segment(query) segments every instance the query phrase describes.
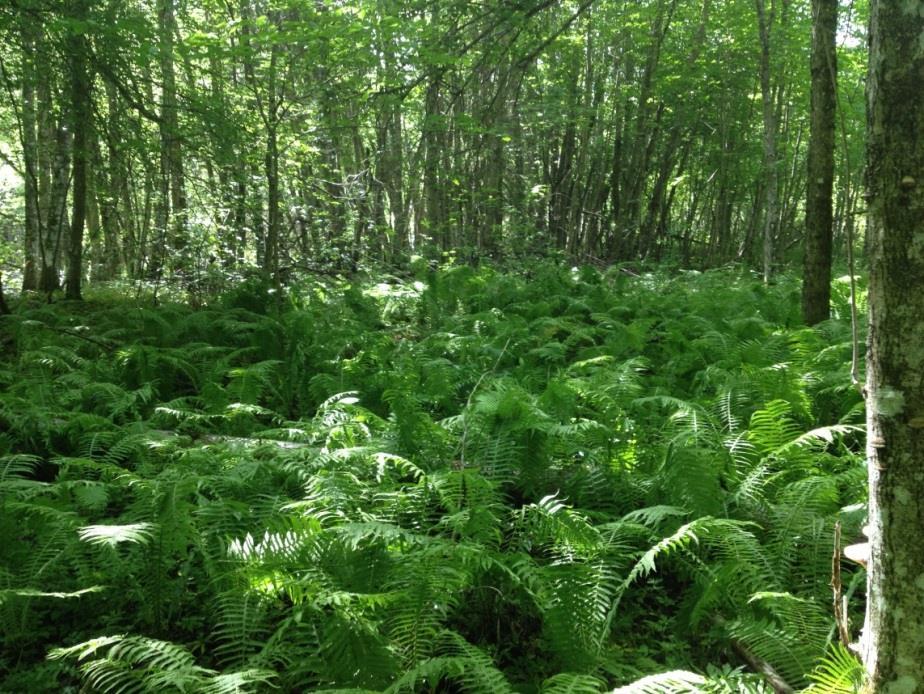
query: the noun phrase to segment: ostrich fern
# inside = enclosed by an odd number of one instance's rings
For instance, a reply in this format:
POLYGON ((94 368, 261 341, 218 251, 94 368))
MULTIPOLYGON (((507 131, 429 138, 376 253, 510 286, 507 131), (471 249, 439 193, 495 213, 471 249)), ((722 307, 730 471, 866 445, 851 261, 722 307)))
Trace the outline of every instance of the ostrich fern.
POLYGON ((832 645, 827 588, 833 523, 840 519, 849 533, 862 525, 863 482, 857 397, 846 385, 845 326, 836 320, 811 329, 799 327, 788 281, 770 289, 730 273, 635 278, 542 265, 531 279, 461 266, 429 274, 424 285, 352 286, 311 282, 283 308, 250 283, 208 308, 102 303, 78 316, 62 305, 27 308, 1 319, 12 339, 0 362, 0 533, 16 541, 0 543, 0 675, 14 691, 84 685, 97 691, 503 691, 766 692, 759 676, 741 669, 732 647, 741 644, 795 685, 821 692, 849 691, 858 679, 849 654, 832 645))

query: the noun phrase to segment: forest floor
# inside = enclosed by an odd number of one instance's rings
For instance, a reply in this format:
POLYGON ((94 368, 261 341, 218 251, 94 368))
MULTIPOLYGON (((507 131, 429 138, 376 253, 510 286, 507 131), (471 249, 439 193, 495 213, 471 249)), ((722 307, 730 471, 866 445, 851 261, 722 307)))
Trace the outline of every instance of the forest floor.
MULTIPOLYGON (((415 279, 303 280, 281 297, 251 281, 197 308, 127 299, 110 291, 90 292, 87 303, 15 304, 0 332, 0 692, 91 691, 118 692, 352 691, 599 692, 771 691, 759 667, 796 690, 848 691, 861 671, 837 640, 830 608, 834 525, 841 522, 845 543, 860 532, 865 504, 862 400, 850 383, 851 336, 846 282, 834 282, 834 319, 810 329, 799 323, 799 283, 784 276, 769 287, 741 271, 634 275, 540 264, 526 276, 460 266, 423 272, 415 279)), ((845 563, 842 579, 855 632, 862 615, 862 572, 845 563)))

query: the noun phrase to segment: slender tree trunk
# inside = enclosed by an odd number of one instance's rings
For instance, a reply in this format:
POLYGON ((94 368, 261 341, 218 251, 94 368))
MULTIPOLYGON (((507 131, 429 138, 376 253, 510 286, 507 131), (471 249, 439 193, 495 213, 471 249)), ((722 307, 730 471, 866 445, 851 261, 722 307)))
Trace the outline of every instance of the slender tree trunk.
POLYGON ((186 201, 185 182, 179 126, 174 57, 174 48, 176 29, 175 0, 158 0, 159 59, 162 84, 160 102, 160 124, 162 181, 162 194, 165 199, 160 202, 167 208, 162 216, 164 227, 162 231, 173 252, 173 266, 182 268, 187 243, 186 222, 186 201))
MULTIPOLYGON (((226 135, 225 126, 213 135, 214 159, 214 169, 218 179, 218 197, 222 203, 215 216, 216 225, 219 230, 219 242, 222 267, 229 268, 236 266, 239 255, 239 236, 241 229, 237 226, 236 183, 237 162, 235 156, 234 139, 226 135)), ((211 47, 208 55, 210 94, 213 101, 225 113, 229 111, 229 103, 225 83, 225 73, 217 47, 211 47)))
POLYGON ((373 215, 371 203, 372 184, 370 172, 370 163, 358 124, 360 115, 351 109, 350 119, 353 124, 351 128, 351 137, 353 153, 353 175, 355 179, 353 196, 355 212, 353 240, 351 254, 351 270, 355 272, 363 255, 366 242, 366 230, 373 225, 373 215))
MULTIPOLYGON (((250 226, 253 232, 256 264, 261 267, 265 267, 266 245, 266 229, 262 194, 262 190, 254 190, 249 207, 252 222, 250 226)), ((259 180, 260 176, 260 166, 255 162, 251 168, 251 176, 252 180, 259 180)))
POLYGON ((112 280, 120 275, 122 264, 122 254, 119 241, 118 190, 120 182, 116 173, 118 157, 115 143, 109 150, 110 161, 104 167, 101 153, 97 142, 95 146, 96 152, 94 157, 96 190, 91 193, 91 199, 96 199, 102 231, 102 256, 100 260, 99 277, 104 280, 112 280))
MULTIPOLYGON (((494 109, 490 116, 490 122, 486 124, 488 132, 482 140, 486 149, 485 174, 482 178, 484 215, 479 231, 477 248, 483 255, 495 256, 499 250, 503 232, 504 212, 504 180, 506 176, 506 161, 504 136, 501 132, 506 132, 506 91, 509 77, 503 73, 498 79, 497 94, 493 95, 494 109)), ((506 65, 497 70, 509 69, 506 65)))
POLYGON ((760 83, 762 102, 763 132, 764 223, 763 230, 763 278, 765 283, 769 282, 772 271, 775 235, 778 213, 778 183, 777 160, 777 121, 771 84, 771 44, 775 10, 772 0, 768 11, 765 0, 756 0, 760 46, 760 83))
POLYGON ((87 164, 85 234, 83 261, 87 276, 91 282, 103 280, 104 249, 98 197, 100 165, 96 138, 91 136, 89 145, 93 151, 87 164))
POLYGON ((924 60, 920 46, 924 23, 918 4, 874 0, 871 4, 868 98, 868 208, 870 259, 870 332, 867 361, 867 452, 870 489, 868 517, 871 551, 868 573, 867 615, 862 642, 872 693, 924 692, 924 553, 920 550, 924 528, 924 473, 924 388, 924 203, 924 92, 921 88, 924 60))
POLYGON ((830 293, 833 231, 832 200, 834 172, 835 121, 836 111, 836 62, 837 0, 812 0, 813 30, 811 67, 811 129, 808 162, 806 210, 806 227, 802 299, 804 320, 810 326, 830 317, 830 293))
POLYGON ((48 129, 45 134, 47 141, 46 147, 50 150, 51 158, 45 163, 49 169, 49 180, 43 202, 44 212, 43 234, 40 238, 40 254, 42 263, 39 290, 49 293, 61 288, 59 273, 63 239, 63 229, 67 219, 66 209, 70 174, 70 156, 71 138, 67 128, 56 122, 57 118, 54 114, 49 114, 48 129))
POLYGON ((24 204, 25 208, 24 249, 24 258, 22 291, 34 290, 38 288, 40 259, 39 246, 40 230, 40 217, 38 175, 38 152, 35 71, 35 53, 38 47, 35 38, 35 20, 27 20, 25 24, 22 46, 23 57, 22 96, 22 139, 24 174, 24 204))
POLYGON ((278 161, 278 145, 276 123, 270 123, 267 132, 267 141, 265 157, 265 172, 267 183, 267 227, 265 241, 265 251, 263 259, 263 269, 266 275, 274 281, 278 281, 278 265, 279 258, 278 247, 280 228, 280 195, 278 161))
POLYGON ((123 127, 124 113, 115 86, 107 79, 105 85, 108 115, 108 124, 106 136, 106 183, 100 204, 105 240, 106 268, 105 273, 109 280, 118 277, 125 268, 134 276, 133 265, 140 235, 137 230, 144 224, 143 213, 136 216, 132 193, 134 186, 128 158, 123 151, 123 127))
POLYGON ((554 148, 554 160, 551 166, 549 189, 550 201, 548 215, 549 244, 559 250, 564 250, 567 244, 568 208, 570 200, 570 186, 573 173, 573 164, 577 139, 577 101, 579 96, 577 71, 576 70, 569 99, 569 118, 559 146, 554 148))
POLYGON ((393 246, 397 248, 406 247, 408 240, 409 222, 408 197, 404 191, 405 180, 404 175, 405 169, 403 155, 403 129, 399 103, 389 104, 382 122, 377 129, 377 144, 379 151, 379 156, 376 169, 377 173, 376 177, 381 184, 387 197, 392 232, 394 237, 393 246))
MULTIPOLYGON (((424 190, 423 195, 425 205, 424 222, 415 229, 416 242, 419 246, 422 235, 435 240, 446 249, 446 235, 448 231, 445 226, 444 196, 441 187, 439 159, 443 143, 440 132, 444 125, 444 119, 439 110, 439 101, 440 87, 439 78, 433 76, 426 92, 423 134, 425 151, 423 185, 424 190)), ((401 245, 396 245, 395 251, 400 254, 403 249, 401 245)), ((405 240, 395 237, 396 244, 400 244, 405 240)))
POLYGON ((53 98, 52 71, 36 69, 37 116, 39 221, 38 254, 40 263, 38 289, 48 294, 60 288, 59 263, 62 229, 62 220, 66 215, 66 200, 69 181, 69 155, 70 139, 68 130, 62 126, 58 107, 53 98))
POLYGON ((247 241, 247 189, 246 170, 241 167, 235 167, 233 178, 235 179, 233 203, 234 207, 233 224, 234 230, 233 257, 233 265, 237 266, 243 263, 246 257, 247 241))
MULTIPOLYGON (((155 178, 159 175, 154 165, 146 161, 143 168, 144 173, 143 212, 139 227, 137 243, 132 254, 130 248, 125 252, 133 258, 134 277, 141 279, 146 274, 150 274, 150 266, 152 262, 158 262, 161 255, 161 250, 151 250, 151 239, 156 226, 160 221, 161 203, 155 191, 155 178)), ((126 212, 127 216, 137 206, 126 205, 126 212)), ((126 201, 130 203, 132 199, 126 189, 126 201)))
MULTIPOLYGON (((87 40, 80 29, 74 29, 69 44, 71 79, 71 126, 73 134, 73 207, 68 252, 66 299, 81 300, 83 239, 87 210, 87 191, 89 148, 89 139, 91 128, 91 79, 88 72, 88 51, 87 40)), ((85 23, 88 11, 87 0, 75 0, 73 7, 74 18, 77 23, 85 23)))

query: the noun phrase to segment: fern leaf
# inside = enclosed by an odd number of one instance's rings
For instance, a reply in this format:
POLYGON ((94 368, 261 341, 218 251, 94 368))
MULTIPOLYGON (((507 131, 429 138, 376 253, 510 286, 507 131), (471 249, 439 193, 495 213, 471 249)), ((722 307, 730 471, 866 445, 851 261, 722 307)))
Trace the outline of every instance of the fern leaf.
POLYGON ((809 675, 808 679, 812 682, 811 686, 805 690, 806 694, 858 694, 862 689, 866 674, 863 665, 853 653, 840 643, 836 643, 831 646, 823 659, 809 675))
POLYGON ((80 528, 78 532, 80 539, 93 544, 113 547, 124 542, 140 544, 145 544, 151 540, 155 526, 150 523, 136 523, 124 525, 91 525, 80 528))
POLYGON ((676 670, 644 677, 628 685, 612 690, 611 694, 697 694, 702 691, 707 681, 703 676, 687 671, 676 670))
POLYGON ((604 682, 595 676, 570 673, 561 673, 543 681, 540 691, 544 694, 599 694, 604 688, 604 682))

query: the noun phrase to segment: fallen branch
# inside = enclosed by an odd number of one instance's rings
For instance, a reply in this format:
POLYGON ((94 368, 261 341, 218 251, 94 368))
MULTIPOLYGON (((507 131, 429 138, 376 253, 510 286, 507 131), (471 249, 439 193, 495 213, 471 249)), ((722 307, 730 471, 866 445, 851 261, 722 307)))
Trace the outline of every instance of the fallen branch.
MULTIPOLYGON (((745 661, 752 670, 762 675, 777 694, 794 694, 795 690, 770 664, 755 654, 743 643, 737 639, 731 638, 730 643, 735 652, 745 661)), ((713 622, 719 626, 725 627, 726 620, 719 616, 713 616, 713 622)))

